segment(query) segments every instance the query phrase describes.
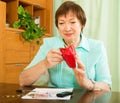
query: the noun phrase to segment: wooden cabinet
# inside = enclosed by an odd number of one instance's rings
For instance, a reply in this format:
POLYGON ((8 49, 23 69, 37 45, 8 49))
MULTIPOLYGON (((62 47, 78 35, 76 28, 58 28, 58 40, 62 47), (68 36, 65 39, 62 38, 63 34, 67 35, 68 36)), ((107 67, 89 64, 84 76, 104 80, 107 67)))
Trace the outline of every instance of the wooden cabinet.
POLYGON ((4 77, 3 75, 4 79, 3 78, 4 82, 9 83, 18 83, 19 81, 19 76, 23 69, 23 68, 29 64, 31 55, 30 52, 31 54, 30 50, 31 46, 30 48, 31 43, 27 42, 28 41, 23 40, 22 35, 20 34, 23 30, 16 29, 10 28, 6 28, 5 33, 6 34, 4 34, 6 38, 4 38, 3 47, 4 45, 3 51, 4 49, 4 59, 3 57, 4 63, 4 77))
POLYGON ((12 23, 18 19, 17 10, 18 6, 21 5, 23 6, 25 10, 26 10, 30 13, 33 18, 39 17, 40 21, 39 26, 41 27, 45 27, 47 31, 47 32, 44 37, 40 38, 40 44, 42 44, 42 39, 47 36, 47 37, 52 36, 52 4, 53 4, 52 0, 1 0, 0 3, 0 29, 1 27, 0 34, 0 82, 13 83, 18 83, 19 81, 19 76, 22 71, 30 62, 35 55, 38 50, 40 46, 41 45, 37 45, 35 41, 31 42, 28 42, 23 39, 21 33, 21 32, 25 31, 21 29, 16 29, 12 28, 12 23), (9 25, 9 27, 6 27, 7 22, 9 25))

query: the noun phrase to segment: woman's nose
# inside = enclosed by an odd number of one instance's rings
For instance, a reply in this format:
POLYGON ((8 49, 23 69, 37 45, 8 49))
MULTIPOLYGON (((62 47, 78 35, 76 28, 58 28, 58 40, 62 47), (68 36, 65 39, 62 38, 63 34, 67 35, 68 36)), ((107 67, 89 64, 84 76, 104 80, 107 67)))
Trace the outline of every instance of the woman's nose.
POLYGON ((65 27, 63 28, 67 31, 71 30, 71 27, 69 23, 66 23, 65 27))

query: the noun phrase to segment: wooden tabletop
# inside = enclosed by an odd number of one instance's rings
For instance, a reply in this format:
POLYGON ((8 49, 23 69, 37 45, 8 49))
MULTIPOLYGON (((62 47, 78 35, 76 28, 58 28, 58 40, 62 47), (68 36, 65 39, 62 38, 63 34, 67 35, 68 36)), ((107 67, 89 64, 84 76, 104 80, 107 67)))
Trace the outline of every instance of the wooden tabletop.
MULTIPOLYGON (((22 96, 29 92, 33 89, 37 87, 35 86, 25 87, 21 87, 17 84, 12 84, 0 83, 0 103, 120 103, 120 98, 119 100, 120 94, 119 92, 109 92, 105 93, 101 92, 87 92, 83 90, 82 91, 79 89, 74 89, 73 94, 70 100, 35 100, 21 99, 21 95, 22 96)), ((41 88, 41 87, 42 86, 38 87, 41 88)))

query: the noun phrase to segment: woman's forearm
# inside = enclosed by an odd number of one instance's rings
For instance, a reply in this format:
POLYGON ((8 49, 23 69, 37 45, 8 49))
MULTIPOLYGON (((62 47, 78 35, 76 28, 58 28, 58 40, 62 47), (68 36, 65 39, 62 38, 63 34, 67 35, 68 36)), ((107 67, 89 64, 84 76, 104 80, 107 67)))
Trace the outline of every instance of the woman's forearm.
POLYGON ((20 85, 23 86, 28 86, 34 83, 40 76, 41 75, 48 69, 47 65, 45 60, 44 60, 40 62, 34 66, 22 72, 19 78, 20 85))

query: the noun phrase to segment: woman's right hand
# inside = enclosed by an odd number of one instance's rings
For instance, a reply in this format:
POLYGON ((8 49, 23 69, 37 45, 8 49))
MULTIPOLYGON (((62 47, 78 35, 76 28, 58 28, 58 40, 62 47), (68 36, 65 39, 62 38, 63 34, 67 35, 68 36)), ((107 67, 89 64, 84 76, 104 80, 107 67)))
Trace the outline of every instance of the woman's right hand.
POLYGON ((48 53, 45 59, 45 61, 47 68, 50 68, 62 62, 63 61, 62 52, 61 54, 60 50, 56 49, 51 49, 48 53))

